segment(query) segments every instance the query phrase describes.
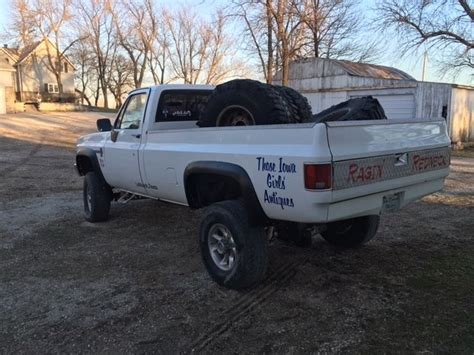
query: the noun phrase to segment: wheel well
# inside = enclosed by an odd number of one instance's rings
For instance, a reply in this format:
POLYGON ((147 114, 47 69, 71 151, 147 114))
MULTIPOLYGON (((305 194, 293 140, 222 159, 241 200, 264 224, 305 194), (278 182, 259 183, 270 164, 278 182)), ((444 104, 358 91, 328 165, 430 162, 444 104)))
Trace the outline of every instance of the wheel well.
POLYGON ((89 157, 81 155, 80 155, 76 157, 76 160, 77 168, 81 176, 87 175, 86 174, 91 171, 94 171, 94 168, 92 162, 89 157))
POLYGON ((187 177, 186 184, 186 191, 190 208, 200 208, 208 206, 214 203, 226 200, 231 200, 240 198, 243 194, 242 189, 238 181, 231 177, 219 174, 197 173, 187 177))

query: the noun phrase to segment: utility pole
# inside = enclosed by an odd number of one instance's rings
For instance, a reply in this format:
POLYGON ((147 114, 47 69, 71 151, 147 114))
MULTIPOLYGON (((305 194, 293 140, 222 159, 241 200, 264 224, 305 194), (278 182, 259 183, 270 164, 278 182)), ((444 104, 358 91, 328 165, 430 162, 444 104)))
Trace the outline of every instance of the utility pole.
POLYGON ((422 81, 425 81, 426 77, 426 72, 428 60, 428 54, 427 50, 425 50, 424 55, 423 61, 422 76, 422 81))

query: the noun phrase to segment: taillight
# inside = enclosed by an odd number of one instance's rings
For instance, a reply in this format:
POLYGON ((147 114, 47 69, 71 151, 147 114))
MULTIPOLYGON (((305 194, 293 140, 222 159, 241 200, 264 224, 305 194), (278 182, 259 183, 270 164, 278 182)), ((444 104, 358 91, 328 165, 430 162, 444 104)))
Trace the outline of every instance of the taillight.
POLYGON ((304 172, 305 188, 308 189, 313 190, 330 189, 332 186, 332 164, 304 164, 304 172))

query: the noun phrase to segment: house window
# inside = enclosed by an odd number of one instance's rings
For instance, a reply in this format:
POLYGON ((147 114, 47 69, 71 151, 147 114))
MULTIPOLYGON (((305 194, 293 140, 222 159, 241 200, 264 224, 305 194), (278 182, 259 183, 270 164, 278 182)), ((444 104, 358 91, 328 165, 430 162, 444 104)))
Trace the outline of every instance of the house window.
POLYGON ((63 71, 67 73, 68 71, 68 67, 66 62, 56 61, 55 64, 55 68, 60 71, 58 72, 63 72, 63 71))
POLYGON ((45 83, 45 88, 48 93, 59 93, 59 88, 57 84, 51 83, 47 83, 46 85, 45 83))

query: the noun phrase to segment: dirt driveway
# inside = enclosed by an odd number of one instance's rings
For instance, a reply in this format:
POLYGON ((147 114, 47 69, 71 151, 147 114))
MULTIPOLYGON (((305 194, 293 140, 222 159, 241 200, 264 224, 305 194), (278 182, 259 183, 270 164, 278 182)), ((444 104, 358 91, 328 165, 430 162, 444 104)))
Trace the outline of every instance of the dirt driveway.
POLYGON ((55 352, 225 352, 229 353, 280 352, 386 352, 390 353, 425 352, 473 353, 474 346, 474 158, 453 158, 452 171, 444 192, 429 197, 394 214, 384 216, 378 237, 365 247, 354 251, 337 251, 316 237, 311 249, 300 249, 275 241, 270 245, 271 265, 265 284, 250 292, 229 291, 211 282, 201 263, 196 240, 199 213, 184 208, 148 200, 113 206, 111 220, 101 224, 86 223, 82 217, 81 180, 73 171, 74 141, 79 134, 95 130, 95 120, 104 114, 45 114, 0 115, 0 352, 50 353, 55 352))

